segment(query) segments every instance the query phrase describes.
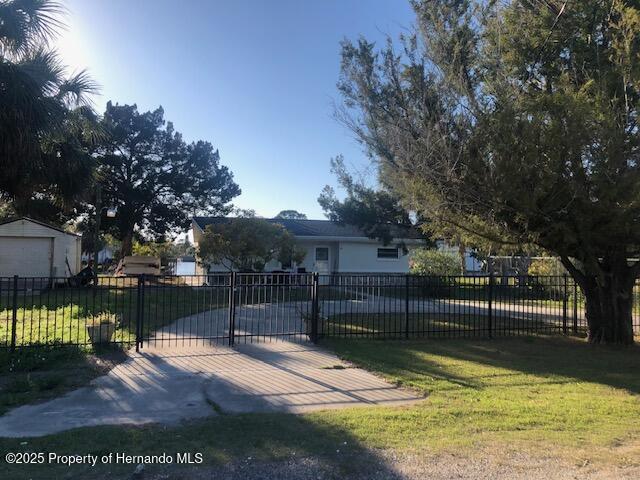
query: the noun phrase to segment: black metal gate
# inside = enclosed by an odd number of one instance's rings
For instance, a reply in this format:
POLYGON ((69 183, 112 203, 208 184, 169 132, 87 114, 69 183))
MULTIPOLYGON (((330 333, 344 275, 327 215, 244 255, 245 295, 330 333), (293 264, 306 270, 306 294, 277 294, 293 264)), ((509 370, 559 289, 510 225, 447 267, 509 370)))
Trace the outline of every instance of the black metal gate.
POLYGON ((193 346, 209 344, 231 345, 285 339, 289 341, 315 341, 317 337, 318 305, 318 274, 268 274, 238 273, 234 272, 201 276, 177 277, 139 277, 137 290, 136 331, 136 349, 145 346, 193 346))

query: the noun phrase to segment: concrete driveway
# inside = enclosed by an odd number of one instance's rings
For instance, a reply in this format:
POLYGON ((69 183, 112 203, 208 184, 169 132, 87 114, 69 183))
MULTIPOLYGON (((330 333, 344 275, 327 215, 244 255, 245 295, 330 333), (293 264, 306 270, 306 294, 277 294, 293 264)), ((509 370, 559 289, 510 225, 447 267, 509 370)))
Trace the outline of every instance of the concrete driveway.
POLYGON ((308 343, 297 344, 285 341, 241 345, 235 348, 205 345, 195 347, 145 348, 140 353, 130 352, 130 358, 105 375, 94 380, 90 386, 73 391, 62 397, 43 403, 19 407, 0 417, 0 436, 9 437, 40 436, 79 427, 102 425, 138 425, 150 423, 175 424, 185 420, 217 415, 253 412, 290 412, 295 413, 334 408, 408 404, 422 400, 420 395, 398 388, 363 370, 347 365, 332 354, 308 343))

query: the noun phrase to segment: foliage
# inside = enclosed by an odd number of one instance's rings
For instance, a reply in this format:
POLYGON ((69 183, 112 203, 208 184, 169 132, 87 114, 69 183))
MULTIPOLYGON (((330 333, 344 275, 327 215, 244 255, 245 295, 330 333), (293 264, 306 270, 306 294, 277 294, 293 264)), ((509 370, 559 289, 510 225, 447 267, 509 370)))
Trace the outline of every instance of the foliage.
MULTIPOLYGON (((102 232, 98 239, 98 243, 97 247, 98 251, 104 248, 109 248, 113 254, 115 260, 119 259, 119 253, 121 249, 122 242, 114 237, 112 234, 102 232)), ((82 233, 82 240, 81 244, 82 252, 87 252, 94 253, 94 245, 95 239, 92 230, 84 228, 86 224, 84 223, 78 223, 77 227, 82 233)))
POLYGON ((283 210, 278 213, 274 218, 285 219, 307 219, 307 218, 306 214, 301 213, 295 210, 283 210))
POLYGON ((39 346, 35 348, 21 350, 11 353, 7 350, 0 351, 0 378, 4 387, 0 390, 0 414, 4 414, 8 410, 21 405, 58 397, 69 391, 85 386, 96 377, 104 374, 110 364, 113 364, 115 359, 122 360, 126 359, 126 355, 108 351, 106 356, 100 359, 94 358, 82 349, 72 346, 55 345, 50 347, 39 346))
POLYGON ((114 105, 109 101, 101 124, 110 137, 99 149, 99 180, 102 186, 104 204, 117 208, 117 215, 108 230, 122 241, 122 255, 130 255, 135 232, 146 238, 162 239, 176 230, 188 228, 192 214, 217 215, 228 213, 231 208, 229 201, 240 193, 240 189, 233 179, 233 175, 226 166, 221 165, 218 151, 204 140, 187 144, 169 121, 166 125, 162 108, 140 114, 135 105, 114 105))
POLYGON ((330 220, 341 223, 358 226, 371 238, 379 239, 386 245, 392 242, 394 238, 399 238, 399 228, 411 229, 414 225, 406 208, 404 208, 399 197, 390 190, 385 188, 378 189, 368 186, 364 182, 354 179, 347 170, 342 155, 331 160, 331 170, 336 175, 339 185, 346 191, 346 197, 343 201, 338 199, 332 187, 326 185, 318 199, 319 203, 330 220))
POLYGON ((344 98, 341 117, 378 163, 386 182, 408 207, 422 215, 494 242, 535 245, 558 256, 586 293, 591 340, 598 341, 632 343, 630 300, 633 283, 640 272, 640 261, 628 266, 628 260, 640 254, 640 164, 637 160, 640 144, 637 121, 640 103, 640 13, 637 2, 625 0, 567 2, 516 0, 493 2, 458 0, 436 2, 414 0, 417 23, 415 31, 402 37, 400 52, 389 42, 379 50, 366 40, 343 43, 339 88, 344 98))
POLYGON ((198 247, 198 255, 204 262, 219 264, 230 270, 235 269, 242 271, 263 271, 266 264, 273 259, 278 260, 283 266, 301 262, 304 257, 304 252, 295 247, 294 238, 282 225, 272 223, 264 219, 252 218, 233 218, 226 222, 207 226, 198 247))
POLYGON ((460 275, 461 271, 459 258, 454 254, 433 249, 422 248, 418 248, 410 251, 410 271, 414 274, 428 275, 449 276, 460 275))
POLYGON ((115 324, 121 323, 121 319, 117 314, 109 312, 100 312, 89 317, 88 323, 91 325, 115 324))
POLYGON ((253 209, 247 209, 237 208, 237 207, 232 209, 232 212, 233 216, 240 218, 256 218, 257 216, 256 211, 253 209))
POLYGON ((567 272, 558 259, 554 258, 536 258, 531 261, 528 270, 528 275, 539 276, 554 276, 566 274, 567 272))
POLYGON ((168 242, 146 242, 142 243, 134 240, 133 249, 133 255, 149 256, 161 258, 175 258, 194 254, 194 248, 185 237, 185 241, 180 243, 168 242))
POLYGON ((73 216, 77 201, 91 183, 93 164, 90 152, 92 146, 100 136, 95 115, 90 105, 89 95, 97 91, 97 86, 84 70, 67 77, 57 52, 49 46, 63 25, 61 19, 63 8, 59 3, 47 0, 33 0, 29 1, 9 0, 0 3, 0 196, 11 203, 15 213, 60 223, 73 216))

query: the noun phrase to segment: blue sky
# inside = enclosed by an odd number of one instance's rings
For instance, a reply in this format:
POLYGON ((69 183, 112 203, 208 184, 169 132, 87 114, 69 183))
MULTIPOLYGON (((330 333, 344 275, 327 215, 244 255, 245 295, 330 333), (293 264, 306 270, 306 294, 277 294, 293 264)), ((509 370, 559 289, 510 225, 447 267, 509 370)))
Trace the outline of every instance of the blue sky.
POLYGON ((382 41, 387 33, 394 37, 411 25, 414 17, 406 0, 227 0, 189 0, 181 2, 165 0, 67 0, 68 27, 56 44, 66 63, 73 68, 87 68, 102 87, 100 96, 95 99, 96 109, 102 113, 107 100, 137 104, 141 111, 162 105, 167 119, 189 140, 206 139, 220 150, 222 162, 230 167, 244 193, 233 202, 239 207, 255 209, 260 216, 272 216, 284 209, 297 209, 312 218, 324 218, 316 198, 325 184, 336 185, 329 171, 330 158, 340 153, 355 170, 366 169, 368 163, 360 147, 345 128, 332 118, 333 102, 340 100, 335 86, 339 72, 339 42, 344 38, 356 39, 361 34, 371 40, 382 41))

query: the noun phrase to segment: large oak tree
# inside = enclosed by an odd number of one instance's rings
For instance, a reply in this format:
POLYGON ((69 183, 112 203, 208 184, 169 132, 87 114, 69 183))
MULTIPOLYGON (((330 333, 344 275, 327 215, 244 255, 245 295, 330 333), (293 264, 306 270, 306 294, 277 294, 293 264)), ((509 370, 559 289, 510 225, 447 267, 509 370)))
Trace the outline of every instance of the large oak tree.
POLYGON ((637 123, 640 103, 640 3, 636 0, 509 0, 505 1, 427 0, 412 2, 417 17, 415 32, 402 38, 398 49, 391 42, 379 49, 365 40, 343 43, 340 88, 345 100, 340 114, 375 159, 386 182, 402 197, 406 207, 484 238, 535 244, 557 255, 585 293, 590 341, 597 342, 632 343, 632 289, 640 269, 640 204, 640 137, 637 123))
POLYGON ((135 234, 151 239, 161 240, 167 235, 187 228, 193 215, 225 215, 233 208, 229 202, 241 192, 229 169, 220 163, 219 153, 206 141, 186 143, 170 122, 165 124, 163 108, 139 114, 136 105, 115 105, 109 102, 102 120, 102 125, 109 138, 97 153, 98 167, 98 180, 102 190, 103 204, 117 208, 116 218, 106 227, 122 242, 121 256, 131 254, 135 234))

